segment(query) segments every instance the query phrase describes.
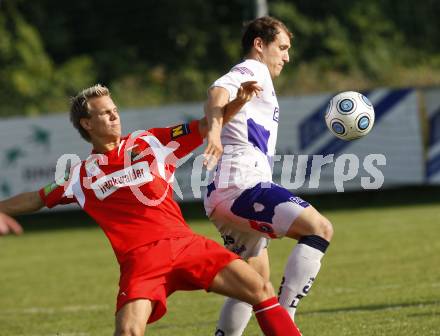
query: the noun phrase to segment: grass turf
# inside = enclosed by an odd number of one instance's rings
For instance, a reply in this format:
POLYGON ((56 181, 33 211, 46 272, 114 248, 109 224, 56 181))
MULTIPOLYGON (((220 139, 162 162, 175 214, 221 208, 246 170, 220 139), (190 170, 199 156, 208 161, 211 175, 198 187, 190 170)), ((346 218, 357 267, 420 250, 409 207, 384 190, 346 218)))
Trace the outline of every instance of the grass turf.
MULTIPOLYGON (((335 236, 326 256, 320 273, 309 295, 300 304, 296 320, 304 335, 334 336, 359 335, 440 335, 440 212, 436 204, 426 205, 412 205, 324 211, 335 226, 335 236)), ((21 237, 0 237, 0 335, 67 335, 112 335, 113 316, 118 277, 118 268, 109 244, 100 229, 88 223, 79 227, 69 228, 71 222, 84 221, 83 216, 53 214, 26 218, 34 227, 54 220, 60 222, 61 230, 29 231, 21 237)), ((198 291, 174 293, 168 301, 168 313, 163 319, 147 328, 147 335, 212 335, 223 298, 217 295, 198 291)), ((273 284, 278 286, 286 259, 295 243, 287 239, 272 241, 269 247, 273 284)), ((214 228, 207 220, 191 219, 189 222, 195 231, 219 240, 214 228)), ((253 318, 244 335, 260 335, 256 322, 253 318)))

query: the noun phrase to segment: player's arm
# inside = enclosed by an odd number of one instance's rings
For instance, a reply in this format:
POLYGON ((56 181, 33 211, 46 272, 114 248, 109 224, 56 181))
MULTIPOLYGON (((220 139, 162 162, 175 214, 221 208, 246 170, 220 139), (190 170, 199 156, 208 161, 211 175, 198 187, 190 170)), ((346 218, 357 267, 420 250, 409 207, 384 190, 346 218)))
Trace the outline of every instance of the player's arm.
POLYGON ((200 134, 204 137, 209 136, 210 132, 212 133, 216 130, 220 130, 224 124, 224 114, 225 108, 228 103, 229 98, 229 94, 227 90, 223 88, 219 87, 212 87, 208 92, 208 99, 205 104, 204 109, 205 115, 200 121, 199 128, 200 134))
POLYGON ((6 200, 0 201, 0 235, 5 235, 9 233, 22 234, 22 227, 12 218, 7 215, 12 216, 29 213, 36 211, 42 208, 44 204, 39 195, 38 191, 33 192, 27 192, 19 194, 6 200))
POLYGON ((202 119, 199 125, 201 135, 207 138, 207 146, 204 152, 205 158, 204 164, 211 170, 215 165, 222 152, 222 146, 220 136, 222 127, 236 115, 241 109, 252 97, 256 95, 258 96, 262 89, 255 81, 242 82, 238 90, 235 99, 229 102, 229 93, 227 89, 215 86, 209 89, 208 94, 208 98, 205 104, 205 118, 202 119))
MULTIPOLYGON (((25 192, 4 200, 0 201, 0 212, 10 216, 32 213, 39 210, 45 206, 51 208, 59 204, 68 204, 76 201, 74 197, 69 193, 65 193, 70 181, 66 175, 62 180, 55 181, 49 184, 37 191, 25 192)), ((4 227, 8 226, 12 231, 18 228, 13 222, 9 221, 4 217, 0 217, 1 225, 4 227)))
MULTIPOLYGON (((164 146, 168 146, 170 142, 176 142, 180 145, 174 150, 174 154, 177 158, 181 158, 202 144, 204 138, 211 134, 213 140, 218 139, 218 145, 211 145, 211 149, 219 145, 221 148, 220 135, 221 127, 235 116, 240 110, 254 95, 258 95, 262 88, 254 81, 240 83, 235 99, 228 103, 229 99, 229 91, 220 87, 213 87, 208 94, 213 98, 208 100, 207 105, 210 104, 209 111, 205 110, 206 115, 202 119, 192 121, 191 123, 178 125, 173 127, 163 128, 156 128, 148 130, 147 134, 154 134, 164 146), (215 134, 218 127, 217 139, 215 134)), ((212 157, 214 166, 222 152, 214 149, 208 152, 207 157, 212 157)))
POLYGON ((41 198, 38 191, 34 191, 32 192, 27 192, 19 194, 6 200, 0 201, 0 212, 13 216, 18 215, 30 213, 40 210, 45 204, 41 198))
POLYGON ((207 144, 204 153, 205 158, 204 165, 211 169, 214 167, 216 162, 222 153, 223 149, 220 138, 221 130, 223 123, 223 115, 224 109, 229 100, 229 92, 224 88, 215 86, 208 89, 208 97, 204 107, 207 128, 204 133, 206 134, 207 144))
MULTIPOLYGON (((260 86, 258 86, 256 81, 249 81, 241 84, 240 88, 238 90, 236 98, 223 106, 222 110, 221 115, 217 120, 222 120, 221 127, 222 127, 234 117, 241 109, 254 95, 258 95, 261 90, 260 86)), ((206 137, 210 128, 208 121, 208 117, 207 115, 200 120, 199 129, 200 134, 204 137, 206 137)), ((228 94, 228 98, 229 100, 229 95, 226 90, 226 94, 228 94)), ((219 89, 225 89, 217 87, 219 89)), ((222 105, 221 103, 216 105, 222 105)), ((207 112, 205 109, 205 113, 207 112)), ((206 104, 205 107, 206 110, 206 104)))

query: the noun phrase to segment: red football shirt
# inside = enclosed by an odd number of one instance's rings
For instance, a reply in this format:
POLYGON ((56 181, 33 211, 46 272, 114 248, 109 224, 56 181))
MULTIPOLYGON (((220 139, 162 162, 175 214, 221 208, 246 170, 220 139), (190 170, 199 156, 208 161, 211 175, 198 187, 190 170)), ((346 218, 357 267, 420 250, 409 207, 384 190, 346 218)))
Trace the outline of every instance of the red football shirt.
POLYGON ((179 206, 173 199, 171 185, 177 160, 186 155, 202 144, 203 140, 199 132, 199 121, 167 128, 158 128, 134 132, 122 138, 119 146, 103 154, 92 153, 89 158, 72 168, 67 181, 55 182, 40 190, 40 195, 46 206, 50 208, 56 205, 77 202, 101 227, 110 241, 120 263, 127 252, 140 246, 162 239, 187 236, 193 234, 184 220, 179 206))

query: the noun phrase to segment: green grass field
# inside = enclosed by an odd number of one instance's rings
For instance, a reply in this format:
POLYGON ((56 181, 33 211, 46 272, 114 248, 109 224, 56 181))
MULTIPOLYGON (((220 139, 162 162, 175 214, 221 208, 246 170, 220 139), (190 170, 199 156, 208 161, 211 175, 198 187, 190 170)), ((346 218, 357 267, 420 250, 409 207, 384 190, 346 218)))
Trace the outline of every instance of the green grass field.
MULTIPOLYGON (((335 225, 335 236, 312 290, 299 306, 297 322, 305 336, 380 335, 440 335, 440 211, 437 205, 407 205, 364 209, 323 211, 335 225)), ((31 336, 52 335, 112 335, 113 316, 118 277, 118 268, 109 244, 100 229, 83 227, 68 228, 69 221, 79 220, 71 216, 60 217, 57 213, 54 217, 63 222, 60 230, 29 231, 21 237, 0 237, 0 336, 23 335, 31 336)), ((160 321, 148 327, 147 334, 158 335, 212 335, 223 298, 217 295, 199 291, 175 293, 169 300, 168 314, 160 321)), ((277 288, 286 260, 295 242, 284 239, 272 242, 269 248, 271 258, 273 283, 277 288)), ((191 226, 198 232, 217 239, 214 227, 205 220, 189 220, 191 226)), ((256 322, 252 320, 244 335, 260 335, 256 322)), ((30 217, 26 220, 32 222, 34 218, 30 217)))

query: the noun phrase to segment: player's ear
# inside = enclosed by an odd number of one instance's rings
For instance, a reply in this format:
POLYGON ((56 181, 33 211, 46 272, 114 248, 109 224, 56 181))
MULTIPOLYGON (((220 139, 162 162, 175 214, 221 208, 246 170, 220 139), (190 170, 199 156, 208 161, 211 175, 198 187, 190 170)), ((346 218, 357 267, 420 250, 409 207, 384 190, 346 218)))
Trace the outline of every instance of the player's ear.
POLYGON ((81 118, 80 120, 80 124, 85 130, 90 131, 92 127, 91 126, 91 120, 88 118, 81 118))
POLYGON ((264 42, 260 37, 256 37, 254 40, 254 41, 253 45, 255 49, 259 52, 262 52, 263 50, 264 42))

